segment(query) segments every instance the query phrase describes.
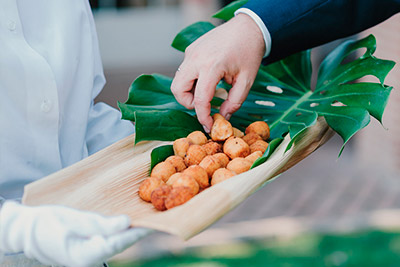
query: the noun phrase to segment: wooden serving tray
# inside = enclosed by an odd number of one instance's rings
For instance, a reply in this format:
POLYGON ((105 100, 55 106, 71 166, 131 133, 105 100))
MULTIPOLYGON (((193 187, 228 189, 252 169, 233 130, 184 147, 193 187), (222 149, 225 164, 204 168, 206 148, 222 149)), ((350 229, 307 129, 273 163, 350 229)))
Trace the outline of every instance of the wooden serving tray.
POLYGON ((243 173, 207 189, 197 195, 185 204, 164 212, 160 212, 154 209, 152 205, 141 200, 138 195, 139 184, 149 175, 150 161, 150 154, 152 149, 166 143, 157 141, 142 142, 134 147, 134 135, 130 136, 73 165, 32 183, 26 186, 22 202, 28 205, 57 204, 83 210, 98 212, 104 215, 114 215, 125 214, 131 217, 133 226, 146 227, 176 235, 184 239, 188 239, 206 228, 247 198, 271 179, 294 165, 306 157, 324 143, 333 135, 333 131, 328 127, 324 119, 319 118, 317 124, 307 130, 301 138, 289 150, 284 152, 290 140, 288 135, 267 161, 263 164, 247 172, 243 173))

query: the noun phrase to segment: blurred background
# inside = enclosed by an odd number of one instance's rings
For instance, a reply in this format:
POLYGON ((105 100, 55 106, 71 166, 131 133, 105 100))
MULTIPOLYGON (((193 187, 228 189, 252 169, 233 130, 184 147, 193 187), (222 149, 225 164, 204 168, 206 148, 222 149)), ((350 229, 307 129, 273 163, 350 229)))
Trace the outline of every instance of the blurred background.
MULTIPOLYGON (((187 242, 166 234, 158 233, 152 235, 113 259, 110 266, 308 266, 365 266, 396 266, 400 259, 400 176, 400 145, 398 137, 400 133, 400 97, 397 90, 400 76, 398 64, 388 77, 386 83, 395 87, 383 120, 383 126, 373 119, 369 126, 354 137, 346 147, 340 159, 338 155, 342 142, 337 135, 312 155, 257 192, 207 230, 187 242)), ((169 46, 175 35, 187 25, 200 20, 209 20, 212 13, 231 1, 209 0, 95 0, 91 1, 94 13, 107 83, 105 88, 96 100, 105 102, 115 107, 118 101, 125 102, 129 86, 135 78, 144 73, 158 73, 173 76, 184 55, 169 46)), ((396 15, 378 26, 351 38, 360 38, 372 33, 376 36, 378 45, 375 56, 400 62, 400 16, 396 15)), ((314 49, 312 56, 315 73, 319 63, 328 52, 344 40, 340 40, 314 49)))

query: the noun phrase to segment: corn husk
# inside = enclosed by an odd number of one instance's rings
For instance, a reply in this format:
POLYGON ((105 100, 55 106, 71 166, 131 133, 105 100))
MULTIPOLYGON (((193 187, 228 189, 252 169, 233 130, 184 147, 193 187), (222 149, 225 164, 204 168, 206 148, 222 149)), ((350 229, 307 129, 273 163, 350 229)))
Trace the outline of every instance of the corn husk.
POLYGON ((243 201, 273 178, 294 165, 306 157, 330 138, 333 132, 322 118, 319 118, 317 124, 307 130, 301 138, 286 152, 286 148, 291 139, 288 135, 267 161, 263 164, 249 171, 233 177, 223 182, 206 189, 184 204, 168 211, 160 212, 154 209, 152 205, 141 200, 138 195, 138 189, 141 182, 149 175, 150 161, 150 154, 152 149, 166 143, 157 141, 143 142, 134 146, 134 136, 130 136, 71 166, 26 186, 23 198, 23 203, 29 205, 55 204, 62 205, 82 210, 97 212, 106 215, 112 215, 127 214, 132 220, 132 226, 146 227, 176 235, 184 239, 188 239, 205 229, 243 201))

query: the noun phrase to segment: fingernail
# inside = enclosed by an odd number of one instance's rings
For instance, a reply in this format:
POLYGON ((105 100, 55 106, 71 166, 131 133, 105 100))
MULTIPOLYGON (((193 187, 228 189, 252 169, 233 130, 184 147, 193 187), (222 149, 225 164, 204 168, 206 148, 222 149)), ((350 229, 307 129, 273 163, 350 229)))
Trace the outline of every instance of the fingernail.
POLYGON ((203 124, 203 129, 204 129, 206 133, 210 133, 210 130, 204 125, 203 124))
POLYGON ((229 120, 231 118, 232 114, 231 113, 227 113, 229 114, 226 114, 225 118, 227 119, 225 120, 229 120))

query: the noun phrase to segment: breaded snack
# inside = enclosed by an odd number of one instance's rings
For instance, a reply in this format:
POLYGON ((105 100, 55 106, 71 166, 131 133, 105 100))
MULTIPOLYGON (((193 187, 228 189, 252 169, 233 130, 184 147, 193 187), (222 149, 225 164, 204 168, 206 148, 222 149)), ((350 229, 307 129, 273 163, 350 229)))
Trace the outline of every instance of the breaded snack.
POLYGON ((151 202, 156 209, 160 211, 163 211, 167 209, 165 205, 165 200, 166 198, 170 193, 172 189, 172 187, 167 185, 163 185, 155 189, 151 194, 151 202))
POLYGON ((230 178, 236 175, 235 173, 225 168, 219 168, 221 169, 217 169, 214 173, 211 180, 211 185, 214 185, 230 178))
POLYGON ((257 134, 253 132, 251 132, 247 134, 242 138, 249 146, 256 142, 258 140, 263 140, 260 135, 257 134))
POLYGON ((217 154, 212 155, 220 161, 220 165, 225 168, 227 164, 228 164, 230 160, 228 156, 224 153, 215 153, 217 154))
POLYGON ((171 164, 167 162, 160 162, 152 169, 151 174, 150 176, 152 177, 161 178, 165 183, 172 174, 176 173, 176 171, 175 167, 171 164))
POLYGON ((207 140, 207 138, 203 132, 199 131, 195 131, 191 133, 190 133, 187 137, 192 144, 198 145, 202 145, 206 144, 207 140))
POLYGON ((165 205, 167 209, 171 209, 175 207, 183 204, 189 200, 194 196, 190 188, 182 186, 178 187, 176 187, 171 190, 170 194, 166 197, 165 201, 165 205))
POLYGON ((180 157, 184 158, 188 149, 190 145, 191 144, 189 139, 185 138, 181 138, 176 140, 173 142, 173 147, 174 153, 176 156, 180 156, 180 157))
POLYGON ((161 179, 153 177, 148 177, 150 178, 145 179, 141 184, 138 191, 140 198, 141 198, 145 201, 150 202, 151 200, 151 195, 154 190, 159 187, 165 184, 161 179))
POLYGON ((185 159, 184 157, 186 166, 197 165, 200 163, 207 154, 203 147, 199 145, 191 145, 187 151, 186 154, 185 159))
POLYGON ((224 143, 223 148, 223 152, 227 155, 232 159, 236 158, 237 157, 245 157, 249 155, 250 153, 250 149, 248 144, 242 139, 238 137, 231 137, 224 143))
POLYGON ((254 151, 254 152, 249 155, 250 156, 245 157, 245 159, 251 161, 253 163, 264 154, 260 151, 254 151))
POLYGON ((257 141, 251 145, 250 144, 250 149, 251 153, 255 152, 256 151, 260 151, 264 154, 269 144, 266 142, 262 140, 259 140, 257 141))
POLYGON ((215 120, 214 121, 214 122, 211 129, 211 133, 210 134, 213 141, 224 141, 230 137, 233 136, 233 128, 230 122, 226 120, 223 118, 219 118, 215 120))
POLYGON ((238 137, 242 138, 244 135, 244 133, 240 130, 234 127, 233 128, 233 135, 234 137, 238 137))
POLYGON ((238 157, 229 162, 226 168, 238 174, 248 171, 251 168, 252 162, 244 158, 238 157))
POLYGON ((216 142, 210 141, 208 142, 202 146, 208 155, 213 155, 222 151, 222 145, 216 142))
POLYGON ((253 132, 259 135, 260 135, 263 140, 267 140, 270 136, 270 131, 269 127, 267 123, 263 121, 256 121, 251 124, 246 128, 245 133, 247 134, 251 132, 253 132))
POLYGON ((200 189, 207 188, 209 185, 209 180, 207 172, 203 168, 198 165, 192 165, 183 171, 183 173, 195 179, 198 184, 199 184, 200 188, 200 189))
POLYGON ((172 184, 172 186, 173 188, 182 186, 190 188, 190 189, 194 196, 195 195, 199 192, 199 185, 194 178, 191 177, 185 174, 181 173, 181 176, 174 180, 172 184))
POLYGON ((179 172, 181 173, 176 173, 170 176, 168 180, 167 179, 166 184, 172 186, 173 183, 179 178, 186 175, 183 174, 183 172, 179 172))
POLYGON ((214 121, 218 120, 219 119, 224 119, 225 121, 225 119, 221 114, 217 113, 215 113, 212 117, 214 121))
POLYGON ((207 173, 209 178, 211 178, 213 174, 217 169, 221 168, 221 164, 219 159, 211 155, 207 155, 200 163, 199 166, 206 170, 207 173))
POLYGON ((180 172, 187 168, 186 167, 183 157, 173 155, 169 157, 164 161, 167 162, 174 166, 176 170, 176 172, 180 172))

